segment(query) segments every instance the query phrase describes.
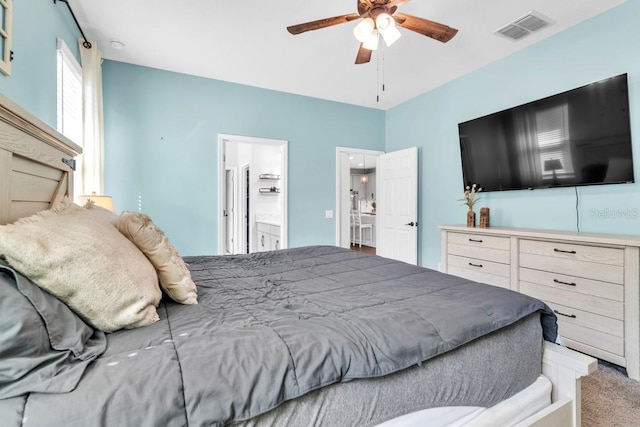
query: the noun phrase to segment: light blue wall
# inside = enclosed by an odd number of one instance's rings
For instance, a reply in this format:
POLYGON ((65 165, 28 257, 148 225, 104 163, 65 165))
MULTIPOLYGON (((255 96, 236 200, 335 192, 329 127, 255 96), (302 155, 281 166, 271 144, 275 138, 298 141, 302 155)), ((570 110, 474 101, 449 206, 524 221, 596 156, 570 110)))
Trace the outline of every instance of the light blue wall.
POLYGON ((74 22, 65 5, 61 3, 55 4, 50 0, 15 0, 14 4, 13 27, 13 44, 14 58, 11 77, 0 73, 0 92, 55 129, 57 121, 57 72, 56 41, 58 37, 63 38, 76 57, 79 58, 79 51, 77 39, 80 35, 74 22))
MULTIPOLYGON (((106 191, 115 196, 117 209, 137 209, 139 202, 185 254, 215 254, 217 243, 217 134, 224 133, 289 140, 290 181, 290 246, 334 242, 335 221, 324 219, 324 210, 335 208, 335 146, 344 146, 391 151, 412 146, 420 147, 420 264, 436 268, 440 255, 438 224, 463 223, 466 210, 456 201, 461 195, 462 181, 457 132, 457 123, 624 72, 629 74, 636 177, 640 181, 640 28, 633 19, 640 15, 640 0, 631 0, 617 8, 536 45, 385 112, 113 62, 104 62, 106 161, 106 191)), ((0 92, 55 128, 56 120, 56 37, 62 37, 78 57, 77 38, 79 34, 65 6, 48 0, 14 1, 14 59, 12 76, 0 75, 0 92)), ((576 230, 576 217, 574 188, 484 194, 481 205, 490 207, 494 225, 576 230)), ((578 188, 581 231, 640 234, 640 205, 639 184, 578 188)))
POLYGON ((384 111, 370 109, 137 66, 106 60, 103 65, 103 80, 105 115, 105 192, 114 196, 117 210, 136 210, 141 199, 142 207, 165 232, 183 255, 217 254, 218 133, 288 140, 289 196, 289 247, 335 243, 335 219, 325 219, 325 210, 335 208, 335 159, 337 146, 382 150, 384 146, 384 111))
MULTIPOLYGON (((424 94, 388 111, 386 115, 386 150, 390 151, 418 145, 421 165, 419 215, 421 225, 419 239, 421 265, 437 269, 440 258, 439 224, 464 224, 467 209, 455 200, 462 197, 463 187, 457 125, 461 122, 623 73, 628 73, 632 132, 636 182, 640 181, 640 27, 636 19, 640 16, 640 0, 632 0, 608 12, 446 85, 424 94)), ((491 207, 491 225, 576 231, 578 213, 580 231, 640 235, 640 184, 578 187, 579 205, 576 212, 575 188, 570 188, 483 193, 480 205, 491 207)))

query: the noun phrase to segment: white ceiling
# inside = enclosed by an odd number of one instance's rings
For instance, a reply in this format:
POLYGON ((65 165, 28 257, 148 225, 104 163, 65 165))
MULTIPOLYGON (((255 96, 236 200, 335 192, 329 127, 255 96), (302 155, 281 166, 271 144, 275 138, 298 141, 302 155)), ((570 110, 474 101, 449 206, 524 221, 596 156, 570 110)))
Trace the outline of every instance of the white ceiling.
POLYGON ((445 44, 401 28, 402 37, 391 47, 377 50, 369 64, 354 65, 359 44, 351 33, 359 20, 293 36, 286 31, 286 26, 356 12, 357 0, 292 1, 288 0, 70 0, 70 4, 88 38, 97 42, 104 58, 134 64, 384 110, 390 108, 625 2, 624 0, 414 0, 400 7, 401 12, 432 20, 459 29, 458 35, 445 44), (516 42, 493 35, 493 31, 531 11, 538 11, 556 23, 516 42), (125 44, 124 49, 116 50, 109 43, 115 39, 125 44), (385 91, 379 89, 384 81, 385 91))

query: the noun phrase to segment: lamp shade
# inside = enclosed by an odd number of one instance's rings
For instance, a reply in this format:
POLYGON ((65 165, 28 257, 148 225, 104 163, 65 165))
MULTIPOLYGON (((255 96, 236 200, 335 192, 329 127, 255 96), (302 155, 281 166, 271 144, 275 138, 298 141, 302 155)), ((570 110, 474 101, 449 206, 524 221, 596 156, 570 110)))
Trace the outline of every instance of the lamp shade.
POLYGON ((84 205, 90 200, 97 206, 101 207, 110 211, 114 213, 114 207, 113 200, 111 196, 101 195, 96 195, 95 192, 90 195, 85 195, 77 196, 76 199, 77 204, 84 205))
POLYGON ((557 170, 562 169, 562 164, 560 160, 558 159, 550 159, 544 161, 544 171, 553 171, 557 170))

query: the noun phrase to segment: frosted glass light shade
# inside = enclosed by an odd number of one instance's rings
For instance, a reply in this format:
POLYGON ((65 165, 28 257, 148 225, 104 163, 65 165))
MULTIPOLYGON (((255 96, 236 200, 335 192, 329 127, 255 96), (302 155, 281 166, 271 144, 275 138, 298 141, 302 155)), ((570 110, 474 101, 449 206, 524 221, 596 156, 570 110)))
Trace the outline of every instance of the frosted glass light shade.
POLYGON ((375 28, 374 20, 370 18, 364 18, 354 29, 354 35, 357 40, 361 42, 365 42, 368 37, 370 37, 375 28))
POLYGON ((377 50, 378 44, 379 35, 377 30, 374 29, 371 35, 366 40, 362 42, 365 49, 372 50, 372 51, 377 50))
POLYGON ((377 16, 376 21, 376 28, 382 33, 389 28, 394 27, 395 27, 395 22, 392 16, 386 13, 382 13, 377 16))
POLYGON ((380 33, 382 36, 387 46, 391 46, 396 41, 400 38, 402 34, 400 32, 395 26, 394 26, 387 28, 384 32, 380 31, 380 33))
POLYGON ((376 19, 376 27, 383 38, 387 46, 390 46, 401 37, 401 33, 399 31, 396 27, 395 21, 393 17, 386 13, 381 13, 376 19))

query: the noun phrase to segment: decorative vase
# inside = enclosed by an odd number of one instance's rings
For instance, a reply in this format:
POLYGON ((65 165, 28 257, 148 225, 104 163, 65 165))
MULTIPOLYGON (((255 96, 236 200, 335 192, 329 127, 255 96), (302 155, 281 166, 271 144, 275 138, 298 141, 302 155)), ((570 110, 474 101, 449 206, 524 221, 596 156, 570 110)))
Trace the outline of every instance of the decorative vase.
POLYGON ((479 224, 480 228, 489 228, 490 226, 490 209, 487 207, 482 207, 480 210, 480 217, 479 224))
POLYGON ((473 210, 469 209, 469 210, 467 213, 467 227, 475 227, 476 214, 475 213, 473 210))

